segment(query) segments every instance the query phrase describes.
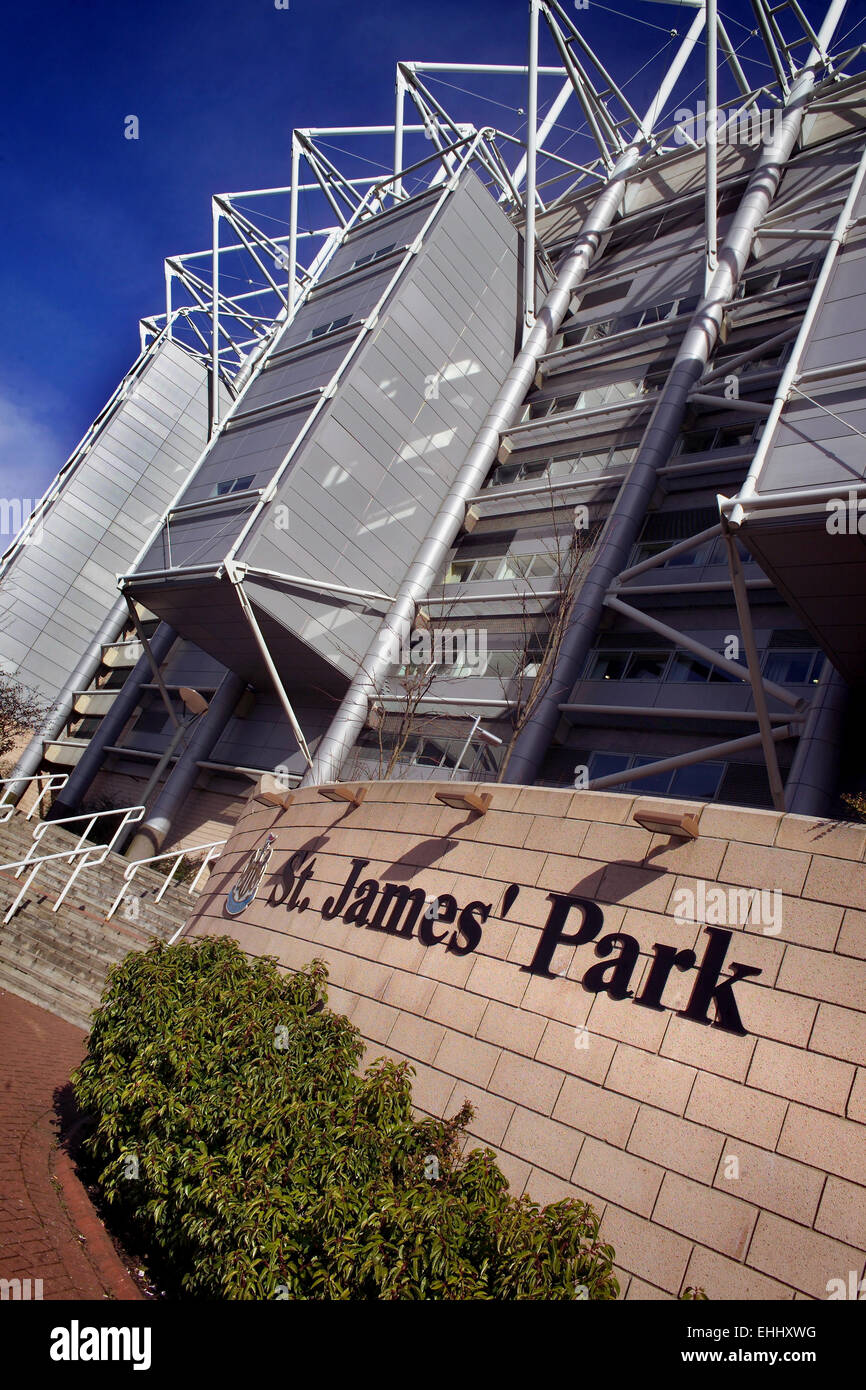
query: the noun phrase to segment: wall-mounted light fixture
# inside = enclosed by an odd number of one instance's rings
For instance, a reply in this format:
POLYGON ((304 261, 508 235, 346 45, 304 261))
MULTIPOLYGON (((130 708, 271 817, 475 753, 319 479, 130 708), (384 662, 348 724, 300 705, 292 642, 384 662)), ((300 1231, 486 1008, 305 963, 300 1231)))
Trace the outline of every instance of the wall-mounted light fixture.
POLYGON ((354 787, 340 784, 316 788, 319 795, 327 799, 335 801, 342 801, 354 806, 360 805, 366 794, 367 788, 364 784, 354 787))
POLYGON ((449 789, 445 791, 438 791, 434 794, 436 799, 453 809, 463 809, 482 816, 490 806, 492 799, 492 793, 476 793, 449 789))
POLYGON ((270 774, 265 774, 260 780, 255 795, 255 800, 264 804, 283 808, 287 808, 294 800, 294 793, 286 790, 282 780, 277 776, 270 774))
POLYGON ((676 813, 659 811, 653 808, 643 808, 639 806, 633 813, 633 819, 637 824, 651 832, 677 838, 696 840, 699 836, 700 812, 682 812, 676 813))

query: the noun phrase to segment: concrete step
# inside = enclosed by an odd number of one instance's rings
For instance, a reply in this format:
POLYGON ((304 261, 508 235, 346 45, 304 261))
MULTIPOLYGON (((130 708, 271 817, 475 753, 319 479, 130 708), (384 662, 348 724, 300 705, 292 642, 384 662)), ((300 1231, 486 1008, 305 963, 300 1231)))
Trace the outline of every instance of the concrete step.
MULTIPOLYGON (((167 939, 187 920, 197 900, 183 887, 170 887, 159 904, 154 900, 165 879, 153 870, 140 870, 131 889, 138 902, 138 919, 125 917, 123 904, 111 922, 103 920, 122 883, 128 861, 112 853, 101 864, 82 872, 59 910, 52 910, 72 868, 68 860, 60 859, 43 864, 14 918, 6 926, 0 925, 0 986, 87 1030, 91 1012, 99 1003, 108 971, 131 951, 145 949, 155 937, 167 939)), ((0 827, 0 863, 23 858, 31 847, 34 824, 17 815, 0 827)), ((27 870, 17 881, 12 871, 0 872, 0 922, 25 881, 27 870)), ((78 843, 75 834, 53 825, 40 843, 41 852, 72 848, 78 843)))

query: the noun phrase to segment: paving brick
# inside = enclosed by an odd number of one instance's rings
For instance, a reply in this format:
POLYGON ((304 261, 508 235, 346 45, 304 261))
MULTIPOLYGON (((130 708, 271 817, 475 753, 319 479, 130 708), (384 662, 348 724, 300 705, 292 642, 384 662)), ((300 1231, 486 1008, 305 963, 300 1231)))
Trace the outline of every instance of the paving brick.
POLYGON ((727 839, 714 839, 701 834, 697 840, 672 839, 667 835, 653 834, 649 853, 646 859, 647 866, 664 869, 672 873, 698 876, 706 880, 714 880, 718 876, 728 843, 727 839))
POLYGON ((626 1301, 670 1301, 670 1294, 643 1280, 633 1278, 628 1281, 625 1297, 626 1301))
POLYGON ((610 1203, 606 1207, 601 1235, 603 1241, 612 1245, 616 1253, 616 1267, 646 1280, 674 1295, 680 1289, 691 1249, 690 1240, 610 1203))
POLYGON ((538 887, 550 891, 562 892, 593 899, 597 897, 602 880, 607 868, 607 864, 586 858, 575 859, 571 856, 548 852, 543 866, 535 882, 538 887))
POLYGON ((813 898, 823 902, 837 903, 849 908, 866 909, 866 875, 861 864, 816 854, 812 859, 811 866, 802 892, 803 898, 813 898))
POLYGON ((457 1077, 483 1087, 488 1084, 499 1056, 499 1050, 489 1044, 454 1033, 446 1033, 435 1058, 436 1068, 451 1073, 457 1077))
POLYGON ((727 883, 750 888, 777 890, 785 894, 797 895, 802 891, 810 863, 810 855, 797 851, 731 842, 728 847, 719 874, 719 879, 727 883))
POLYGON ((589 1191, 643 1216, 650 1216, 665 1171, 654 1163, 590 1137, 583 1143, 572 1177, 575 1182, 589 1191))
POLYGON ((849 1270, 862 1268, 863 1253, 848 1245, 768 1212, 761 1212, 747 1256, 747 1264, 816 1299, 827 1299, 829 1281, 837 1277, 847 1280, 849 1270))
POLYGON ((643 863, 649 851, 652 838, 650 832, 636 825, 615 825, 596 821, 590 825, 583 844, 583 853, 587 857, 610 863, 617 863, 638 865, 643 863))
POLYGON ((843 1114, 854 1076, 854 1068, 851 1064, 764 1039, 758 1039, 747 1080, 749 1085, 810 1104, 816 1108, 843 1114))
POLYGON ((473 955, 460 956, 443 948, 431 947, 419 968, 418 973, 457 987, 464 987, 475 963, 473 955))
MULTIPOLYGON (((837 904, 824 903, 781 894, 780 930, 771 938, 782 943, 790 942, 818 950, 832 951, 836 943, 845 909, 837 904)), ((749 922, 745 928, 748 933, 765 935, 763 924, 749 922)))
POLYGON ((576 1074, 593 1083, 600 1084, 604 1082, 614 1054, 615 1044, 608 1039, 592 1033, 582 1025, 573 1026, 552 1020, 545 1023, 542 1019, 543 1035, 535 1054, 536 1060, 547 1063, 569 1074, 576 1074))
POLYGON ((765 1276, 744 1264, 732 1260, 703 1246, 696 1246, 691 1255, 683 1283, 684 1287, 703 1288, 711 1301, 788 1301, 793 1299, 793 1290, 783 1282, 765 1276))
POLYGON ((366 1040, 375 1043, 386 1043, 398 1016, 398 1010, 373 999, 359 997, 353 1011, 352 1023, 366 1040))
POLYGON ((628 794, 587 791, 574 792, 568 811, 568 815, 591 823, 598 822, 613 824, 622 824, 629 820, 635 800, 634 796, 628 794))
POLYGON ((486 870, 487 879, 509 883, 515 881, 532 886, 537 882, 546 858, 544 850, 534 849, 520 849, 509 847, 497 847, 493 851, 486 870))
POLYGON ((109 1298, 133 1302, 141 1297, 76 1175, 71 1159, 57 1145, 54 1097, 86 1054, 83 1030, 5 990, 0 990, 0 1053, 3 1057, 3 1084, 0 1090, 0 1181, 3 1199, 0 1205, 0 1278, 42 1278, 44 1299, 102 1300, 109 1298))
POLYGON ((863 1125, 797 1104, 792 1103, 789 1107, 777 1148, 779 1152, 808 1163, 820 1159, 822 1166, 829 1172, 856 1182, 861 1182, 866 1168, 866 1129, 863 1125))
POLYGON ((571 1178, 584 1137, 568 1126, 539 1115, 534 1112, 517 1107, 501 1144, 506 1151, 562 1178, 571 1178))
POLYGON ((743 1259, 758 1215, 756 1208, 726 1193, 718 1192, 678 1174, 668 1172, 665 1176, 652 1216, 654 1222, 670 1228, 734 1259, 743 1259))
POLYGON ((738 1006, 743 1024, 749 1034, 803 1047, 808 1044, 818 1007, 814 1001, 748 980, 737 983, 738 1006))
POLYGON ((537 815, 525 842, 525 848, 577 857, 582 853, 582 846, 590 827, 587 823, 570 818, 560 818, 547 815, 537 815))
POLYGON ((477 843, 484 842, 499 846, 522 847, 525 842, 533 823, 534 818, 530 815, 517 812, 491 809, 478 821, 475 837, 477 843))
POLYGON ((816 1020, 810 1041, 810 1048, 817 1052, 826 1053, 833 1057, 843 1058, 854 1063, 866 1065, 866 1013, 829 1004, 822 1004, 818 1007, 816 1020))
POLYGON ((414 1014, 424 1015, 437 987, 436 982, 426 977, 400 970, 394 971, 382 997, 384 1002, 414 1014))
POLYGON ((514 1196, 520 1196, 523 1192, 532 1169, 531 1164, 511 1154, 500 1149, 497 1154, 497 1162, 500 1169, 508 1181, 510 1193, 514 1196))
POLYGON ((522 1008, 541 1014, 546 1018, 552 1018, 575 1027, 586 1022, 596 996, 582 990, 574 980, 560 976, 550 980, 540 976, 527 976, 529 983, 522 1000, 522 1008))
POLYGON ((620 1147, 625 1146, 638 1109, 637 1103, 628 1098, 619 1096, 576 1077, 566 1077, 553 1112, 554 1119, 561 1121, 584 1133, 604 1140, 620 1147))
POLYGON ((849 957, 810 950, 790 944, 786 949, 777 980, 778 988, 855 1009, 862 1008, 866 993, 866 962, 849 957))
POLYGON ((474 1036, 485 1011, 488 1006, 485 1000, 479 996, 448 984, 431 981, 434 990, 426 1009, 426 1017, 449 1028, 474 1036))
POLYGON ((519 812, 545 818, 563 818, 568 812, 575 794, 570 790, 561 790, 539 787, 521 787, 515 803, 515 809, 519 812))
POLYGON ((500 961, 487 957, 477 957, 467 982, 467 989, 487 999, 496 999, 514 1005, 519 1005, 526 991, 529 979, 528 974, 509 962, 500 961))
POLYGON ((708 1071, 741 1081, 745 1080, 756 1043, 755 1037, 737 1035, 712 1026, 702 1025, 669 1013, 666 1031, 660 1050, 662 1055, 708 1071))
POLYGON ((847 1113, 848 1118, 857 1121, 862 1124, 866 1124, 866 1068, 858 1068, 854 1084, 848 1104, 847 1113))
POLYGON ((843 920, 836 945, 836 950, 841 954, 850 955, 866 960, 866 912, 861 912, 850 908, 844 910, 843 920))
POLYGON ((749 1145, 736 1138, 728 1138, 725 1143, 715 1176, 714 1187, 746 1201, 808 1225, 812 1225, 825 1179, 825 1173, 816 1168, 793 1161, 779 1154, 749 1145))
POLYGON ((625 864, 612 864, 605 870, 596 895, 602 903, 618 903, 628 907, 645 908, 651 911, 661 912, 665 910, 670 892, 671 881, 669 875, 662 870, 625 864))
POLYGON ((454 1078, 418 1061, 413 1060, 415 1075, 412 1081, 412 1094, 414 1106, 426 1113, 437 1118, 449 1117, 452 1108, 449 1104, 454 1088, 454 1078))
POLYGON ((410 1058, 430 1063, 436 1055, 446 1031, 442 1026, 411 1013, 401 1012, 387 1038, 388 1046, 395 1048, 410 1058))
POLYGON ((486 1006, 476 1031, 478 1037, 530 1058, 534 1057, 545 1028, 545 1021, 537 1014, 492 1001, 486 1006))
POLYGON ((448 1114, 453 1115, 457 1113, 465 1101, 469 1101, 475 1113, 471 1125, 472 1132, 491 1145, 500 1145, 515 1108, 514 1103, 459 1080, 453 1084, 448 1104, 448 1114))
POLYGON ((656 1053, 665 1035, 669 1014, 636 1005, 629 1001, 614 1001, 606 993, 595 995, 586 1021, 589 1030, 615 1040, 627 1042, 656 1053))
POLYGON ((719 1132, 642 1104, 628 1141, 628 1150, 665 1167, 708 1185, 712 1183, 722 1149, 723 1139, 719 1132))
POLYGON ((509 1052, 502 1052, 494 1070, 489 1086, 494 1093, 504 1096, 527 1108, 549 1116, 562 1088, 563 1072, 509 1052))
MULTIPOLYGON (((548 1172, 541 1168, 533 1168, 526 1183, 526 1194, 542 1207, 567 1200, 578 1201, 589 1201, 591 1196, 575 1184, 548 1172)), ((603 1218, 604 1203, 592 1198, 590 1202, 599 1218, 603 1218)))
POLYGON ((782 819, 775 840, 776 846, 826 856, 838 857, 850 860, 862 860, 866 849, 866 828, 852 823, 788 814, 782 819))
POLYGON ((606 1087, 678 1114, 683 1115, 696 1075, 695 1069, 621 1042, 617 1047, 606 1081, 606 1087))
POLYGON ((827 1180, 814 1225, 817 1230, 844 1242, 855 1244, 861 1252, 866 1251, 866 1187, 844 1181, 831 1175, 827 1180))
POLYGON ((772 845, 782 819, 781 813, 717 804, 705 806, 701 815, 700 834, 760 845, 772 845))

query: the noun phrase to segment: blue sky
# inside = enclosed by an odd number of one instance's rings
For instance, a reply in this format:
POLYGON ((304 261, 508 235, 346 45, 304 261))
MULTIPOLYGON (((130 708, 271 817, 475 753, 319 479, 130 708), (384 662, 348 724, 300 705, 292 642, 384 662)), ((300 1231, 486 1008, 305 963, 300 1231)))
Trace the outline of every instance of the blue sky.
MULTIPOLYGON (((0 264, 5 325, 0 393, 0 494, 41 494, 137 354, 139 317, 162 309, 164 256, 205 246, 210 238, 210 195, 217 191, 288 183, 292 126, 391 122, 395 60, 522 62, 526 56, 526 0, 371 0, 359 6, 343 0, 292 0, 289 11, 275 9, 274 0, 79 0, 67 5, 7 7, 4 24, 2 164, 5 248, 0 264), (138 115, 140 139, 124 140, 124 117, 138 115)), ((594 1, 576 19, 619 75, 630 74, 668 42, 663 26, 686 28, 688 11, 638 0, 613 0, 612 8, 594 1)), ((746 37, 746 0, 722 0, 739 40, 746 37)), ((866 0, 850 0, 846 29, 866 12, 866 0)), ((631 89, 642 98, 649 73, 658 72, 663 58, 631 89)), ((509 114, 491 109, 489 120, 509 114)))

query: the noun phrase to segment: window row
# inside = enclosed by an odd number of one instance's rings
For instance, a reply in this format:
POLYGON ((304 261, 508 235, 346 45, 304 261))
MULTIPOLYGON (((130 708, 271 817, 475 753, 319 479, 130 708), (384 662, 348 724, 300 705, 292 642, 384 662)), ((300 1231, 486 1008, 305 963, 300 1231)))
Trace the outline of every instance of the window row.
POLYGON ((523 463, 515 458, 497 466, 490 477, 489 485, 495 487, 522 481, 538 480, 546 477, 553 481, 567 478, 574 475, 590 476, 610 470, 618 470, 626 468, 634 458, 637 446, 633 444, 624 446, 593 447, 573 452, 561 457, 550 457, 523 463))
MULTIPOLYGON (((718 762, 703 762, 616 785, 612 790, 658 795, 678 796, 687 799, 711 800, 718 795, 726 765, 718 762)), ((593 751, 588 760, 588 776, 591 781, 631 769, 636 769, 661 760, 659 755, 652 756, 593 751)))
POLYGON ((549 577, 559 575, 560 564, 555 553, 540 553, 531 555, 521 555, 509 554, 475 559, 454 557, 443 580, 444 585, 483 581, 494 581, 549 577))
MULTIPOLYGON (((709 664, 685 650, 631 650, 623 648, 618 650, 597 650, 589 656, 584 678, 595 680, 637 680, 655 682, 707 683, 739 681, 737 677, 709 664)), ((775 650, 764 652, 761 665, 764 678, 781 685, 816 684, 825 661, 822 653, 812 649, 797 650, 775 650)))

